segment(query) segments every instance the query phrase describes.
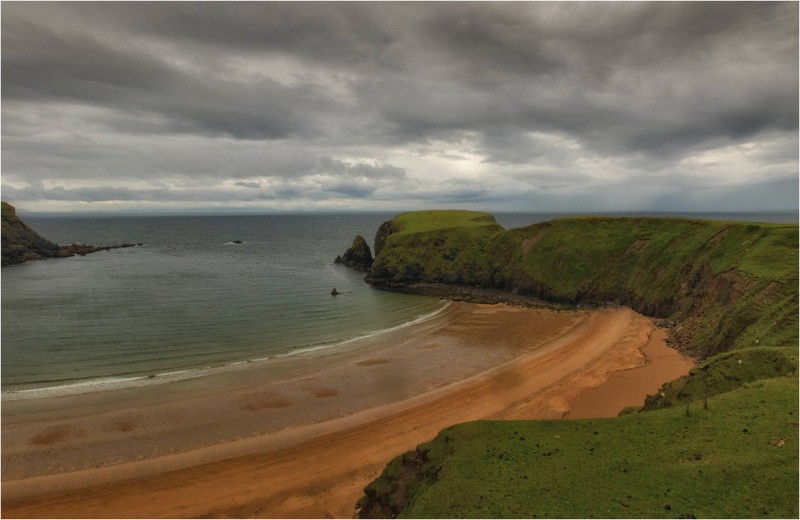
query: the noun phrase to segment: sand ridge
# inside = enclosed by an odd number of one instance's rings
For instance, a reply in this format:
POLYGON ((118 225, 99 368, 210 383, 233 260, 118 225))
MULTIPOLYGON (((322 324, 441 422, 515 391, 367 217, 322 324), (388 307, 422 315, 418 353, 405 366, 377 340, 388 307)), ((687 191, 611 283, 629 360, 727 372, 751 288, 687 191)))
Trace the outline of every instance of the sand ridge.
POLYGON ((439 430, 454 423, 487 418, 543 418, 614 415, 628 403, 630 391, 652 393, 663 383, 687 371, 692 362, 666 347, 652 321, 624 307, 590 312, 560 312, 458 303, 441 316, 397 335, 374 338, 339 353, 283 362, 279 368, 256 367, 231 378, 178 385, 168 389, 69 399, 16 405, 3 420, 3 516, 24 517, 350 517, 366 483, 377 477, 389 459, 435 436, 439 430), (647 376, 623 381, 615 375, 647 369, 647 376), (50 431, 51 444, 33 444, 30 439, 50 431), (47 457, 60 453, 60 460, 45 464, 47 457))

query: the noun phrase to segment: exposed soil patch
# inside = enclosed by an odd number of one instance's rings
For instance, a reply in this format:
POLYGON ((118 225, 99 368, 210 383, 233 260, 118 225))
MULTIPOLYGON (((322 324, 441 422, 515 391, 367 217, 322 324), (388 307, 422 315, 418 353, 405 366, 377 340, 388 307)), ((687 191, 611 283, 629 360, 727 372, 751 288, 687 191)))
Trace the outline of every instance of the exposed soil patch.
POLYGON ((708 240, 707 244, 710 246, 714 246, 720 243, 723 239, 729 235, 732 229, 731 226, 726 226, 712 237, 708 240))
POLYGON ((523 254, 527 254, 533 246, 545 236, 549 230, 548 228, 544 228, 539 231, 535 236, 522 240, 522 246, 523 254))
POLYGON ((626 251, 626 254, 640 253, 649 243, 651 240, 639 238, 634 241, 628 248, 626 251))

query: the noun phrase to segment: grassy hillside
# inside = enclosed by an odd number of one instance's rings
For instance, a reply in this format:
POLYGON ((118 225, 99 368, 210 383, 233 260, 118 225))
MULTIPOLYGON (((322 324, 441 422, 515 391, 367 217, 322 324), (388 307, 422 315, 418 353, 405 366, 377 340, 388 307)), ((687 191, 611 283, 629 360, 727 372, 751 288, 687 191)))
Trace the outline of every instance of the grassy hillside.
POLYGON ((481 284, 492 274, 488 271, 492 264, 492 238, 505 231, 490 214, 464 211, 426 211, 401 214, 381 227, 375 241, 376 257, 367 279, 373 283, 405 284, 423 281, 432 281, 468 285, 481 284))
POLYGON ((710 399, 707 410, 698 402, 691 406, 687 417, 684 406, 612 419, 541 421, 473 422, 446 428, 433 440, 391 462, 381 477, 369 486, 360 504, 362 517, 455 518, 703 518, 797 518, 798 509, 797 381, 793 376, 763 380, 710 399))
POLYGON ((797 344, 798 225, 646 218, 566 218, 506 231, 488 213, 450 212, 405 213, 384 225, 376 238, 376 257, 367 279, 373 283, 398 288, 421 282, 430 282, 494 288, 563 303, 600 301, 624 304, 644 314, 665 319, 673 323, 672 339, 686 350, 703 358, 732 348, 756 345, 797 344))
POLYGON ((667 384, 639 410, 628 410, 619 419, 597 420, 468 423, 443 430, 436 439, 390 462, 381 477, 367 487, 359 504, 361 516, 446 517, 798 517, 798 377, 798 225, 641 218, 568 218, 505 231, 488 214, 464 212, 427 212, 401 215, 381 226, 376 239, 376 257, 367 280, 397 290, 426 284, 479 287, 561 303, 609 302, 627 305, 644 314, 661 318, 674 344, 704 360, 689 375, 667 384))
POLYGON ((798 359, 798 349, 794 347, 756 347, 735 350, 714 356, 702 362, 692 369, 688 375, 668 383, 662 387, 660 392, 654 395, 648 396, 640 411, 647 411, 685 405, 694 402, 703 402, 709 397, 736 390, 747 384, 764 379, 783 376, 790 377, 797 375, 798 359))

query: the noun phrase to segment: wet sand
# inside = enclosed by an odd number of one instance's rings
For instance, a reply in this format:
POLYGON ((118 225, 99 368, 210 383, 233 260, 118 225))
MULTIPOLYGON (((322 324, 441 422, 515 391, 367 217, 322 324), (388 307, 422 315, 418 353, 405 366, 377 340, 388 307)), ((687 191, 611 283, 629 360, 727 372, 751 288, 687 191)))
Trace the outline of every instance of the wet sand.
POLYGON ((2 509, 3 517, 351 517, 365 485, 378 476, 389 459, 434 437, 441 428, 463 421, 491 418, 500 419, 613 416, 626 406, 638 404, 663 383, 687 372, 693 363, 665 346, 663 335, 649 319, 623 308, 578 312, 558 312, 494 305, 452 303, 443 313, 423 323, 328 350, 240 366, 221 374, 179 382, 89 394, 3 402, 2 509))

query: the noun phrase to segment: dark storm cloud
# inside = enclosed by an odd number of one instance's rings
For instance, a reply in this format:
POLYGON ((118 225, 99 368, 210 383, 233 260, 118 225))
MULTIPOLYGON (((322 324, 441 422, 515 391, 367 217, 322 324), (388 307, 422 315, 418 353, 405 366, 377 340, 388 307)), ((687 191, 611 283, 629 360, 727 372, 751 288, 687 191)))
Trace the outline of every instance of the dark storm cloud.
POLYGON ((667 3, 521 4, 519 11, 498 9, 494 4, 473 4, 451 17, 438 12, 426 25, 421 37, 442 64, 440 79, 406 78, 395 90, 390 83, 394 77, 380 85, 381 98, 376 101, 386 117, 409 135, 456 128, 493 132, 497 126, 567 133, 581 139, 586 145, 613 153, 641 150, 672 152, 708 141, 746 137, 771 128, 791 130, 797 126, 797 4, 703 4, 667 3))
POLYGON ((532 193, 581 199, 587 189, 638 181, 656 197, 675 177, 685 179, 686 189, 727 182, 741 186, 796 178, 797 155, 785 156, 797 141, 798 101, 798 5, 794 2, 597 2, 319 3, 233 2, 11 3, 2 4, 3 190, 24 200, 97 200, 165 200, 209 200, 216 189, 221 203, 296 198, 324 202, 325 198, 383 202, 397 196, 398 200, 490 202, 532 193), (78 183, 95 183, 96 195, 81 190, 78 183))
MULTIPOLYGON (((158 123, 149 125, 145 130, 156 133, 181 133, 224 134, 247 139, 281 138, 310 129, 308 111, 325 103, 323 94, 317 93, 311 85, 287 88, 267 78, 249 83, 230 81, 223 78, 199 78, 170 66, 156 56, 102 42, 80 35, 63 35, 25 23, 16 24, 5 16, 3 22, 3 103, 26 102, 63 102, 105 107, 133 117, 143 114, 154 114, 163 119, 158 123)), ((112 123, 118 130, 127 130, 128 121, 123 117, 112 123)))

